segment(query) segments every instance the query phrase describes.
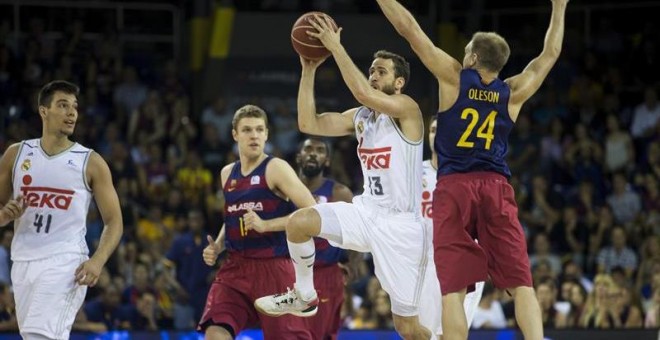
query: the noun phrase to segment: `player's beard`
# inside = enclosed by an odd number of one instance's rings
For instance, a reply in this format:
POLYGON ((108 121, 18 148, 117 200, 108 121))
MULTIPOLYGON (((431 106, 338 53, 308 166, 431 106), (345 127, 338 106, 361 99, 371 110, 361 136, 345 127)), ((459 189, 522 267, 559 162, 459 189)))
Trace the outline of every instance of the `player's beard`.
POLYGON ((391 84, 383 86, 381 90, 384 93, 388 95, 392 95, 396 93, 396 90, 394 86, 394 83, 391 84))
POLYGON ((302 171, 305 176, 309 178, 315 177, 322 173, 323 169, 321 166, 317 165, 305 165, 307 166, 303 166, 302 171))

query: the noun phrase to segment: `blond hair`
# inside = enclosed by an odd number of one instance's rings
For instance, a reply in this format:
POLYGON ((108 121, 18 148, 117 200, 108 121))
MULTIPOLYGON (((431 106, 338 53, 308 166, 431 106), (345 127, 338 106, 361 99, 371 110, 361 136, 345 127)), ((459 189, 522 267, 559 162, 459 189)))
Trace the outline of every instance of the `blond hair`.
POLYGON ((266 112, 261 108, 255 105, 248 104, 243 106, 236 111, 232 120, 232 127, 235 131, 241 119, 246 118, 259 118, 263 119, 266 126, 268 126, 268 118, 266 112))
POLYGON ((506 63, 510 55, 510 49, 508 44, 504 38, 498 34, 493 32, 478 32, 473 35, 471 42, 472 43, 471 52, 476 54, 478 57, 478 65, 491 72, 499 73, 506 63))

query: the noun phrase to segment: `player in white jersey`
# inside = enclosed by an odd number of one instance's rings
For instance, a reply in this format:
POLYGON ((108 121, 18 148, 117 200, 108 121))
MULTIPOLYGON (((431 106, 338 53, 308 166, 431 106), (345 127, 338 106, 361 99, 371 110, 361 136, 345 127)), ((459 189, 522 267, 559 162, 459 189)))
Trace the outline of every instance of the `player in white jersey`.
POLYGON ((27 140, 9 147, 0 160, 0 204, 4 205, 0 213, 0 225, 4 226, 14 220, 14 235, 11 248, 11 257, 13 264, 11 271, 18 323, 21 336, 25 339, 68 339, 74 319, 84 300, 87 287, 95 285, 103 267, 120 240, 123 227, 119 201, 113 186, 109 167, 99 154, 68 139, 73 133, 78 115, 77 106, 78 86, 65 81, 53 81, 42 88, 38 97, 39 111, 43 124, 43 133, 40 139, 27 140), (87 210, 92 197, 96 202, 105 225, 99 245, 92 257, 88 258, 88 249, 85 242, 87 210))
MULTIPOLYGON (((437 175, 438 159, 437 154, 434 150, 434 143, 437 125, 437 121, 434 115, 429 124, 429 146, 431 150, 431 159, 425 160, 422 167, 423 172, 422 187, 422 214, 425 219, 427 231, 431 234, 433 229, 432 210, 433 194, 437 181, 437 175)), ((484 282, 477 282, 473 291, 467 294, 464 300, 464 307, 469 328, 474 318, 474 314, 480 301, 483 292, 484 282)), ((436 270, 433 257, 433 251, 431 251, 429 265, 427 268, 426 279, 423 292, 423 296, 428 296, 439 292, 439 283, 437 279, 436 270), (433 280, 429 279, 431 276, 433 280)), ((441 324, 441 315, 438 311, 439 307, 423 304, 422 307, 422 324, 428 327, 436 327, 441 324)))
POLYGON ((318 16, 309 22, 317 31, 307 33, 320 40, 332 54, 347 85, 355 97, 363 106, 340 113, 333 112, 317 114, 314 96, 314 82, 316 69, 325 60, 307 60, 301 57, 302 69, 298 99, 298 121, 301 131, 312 135, 339 136, 355 134, 358 141, 357 153, 360 159, 364 178, 364 193, 353 198, 353 203, 338 202, 322 204, 299 210, 292 215, 286 228, 289 249, 296 273, 295 288, 285 293, 256 299, 255 306, 263 313, 273 316, 288 314, 310 316, 315 314, 319 303, 313 282, 313 268, 315 248, 312 236, 319 236, 328 239, 332 245, 347 249, 372 253, 377 277, 390 296, 395 330, 406 339, 431 339, 431 332, 420 324, 419 315, 421 291, 431 244, 431 235, 426 230, 420 210, 424 124, 418 104, 410 97, 401 93, 409 77, 410 69, 404 58, 390 52, 380 51, 374 55, 367 80, 350 58, 340 42, 339 33, 332 30, 325 19, 318 16))

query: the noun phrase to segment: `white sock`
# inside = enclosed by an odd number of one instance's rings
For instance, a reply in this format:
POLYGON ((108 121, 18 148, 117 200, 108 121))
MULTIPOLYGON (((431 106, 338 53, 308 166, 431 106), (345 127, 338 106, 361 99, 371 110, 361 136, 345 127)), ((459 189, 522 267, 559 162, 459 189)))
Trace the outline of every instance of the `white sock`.
POLYGON ((313 278, 313 267, 315 259, 315 247, 314 240, 310 238, 309 240, 302 243, 294 243, 287 240, 289 252, 294 265, 296 280, 295 287, 301 295, 302 299, 306 301, 315 298, 316 294, 313 278))

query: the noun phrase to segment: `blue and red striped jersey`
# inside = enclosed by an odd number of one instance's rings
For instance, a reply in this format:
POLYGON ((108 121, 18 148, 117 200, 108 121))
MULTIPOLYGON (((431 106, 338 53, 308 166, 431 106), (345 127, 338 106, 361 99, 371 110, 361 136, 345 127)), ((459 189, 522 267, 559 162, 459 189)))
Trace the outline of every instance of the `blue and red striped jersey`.
POLYGON ((245 176, 241 174, 241 165, 240 161, 235 162, 229 177, 224 185, 223 190, 225 197, 225 207, 224 205, 226 235, 225 246, 230 253, 234 252, 246 258, 268 258, 288 256, 288 251, 285 231, 276 232, 260 233, 253 230, 246 230, 243 221, 243 215, 251 208, 263 221, 288 215, 293 211, 289 202, 275 194, 269 187, 266 176, 266 169, 268 164, 274 157, 268 156, 262 163, 249 174, 245 176))
POLYGON ((470 69, 463 69, 460 75, 460 91, 455 104, 449 109, 437 114, 437 132, 434 143, 438 158, 438 176, 459 173, 486 171, 496 172, 508 178, 512 175, 505 160, 508 147, 508 137, 514 125, 509 115, 508 108, 510 89, 508 85, 500 79, 496 79, 489 84, 482 83, 480 76, 476 70, 470 69))

